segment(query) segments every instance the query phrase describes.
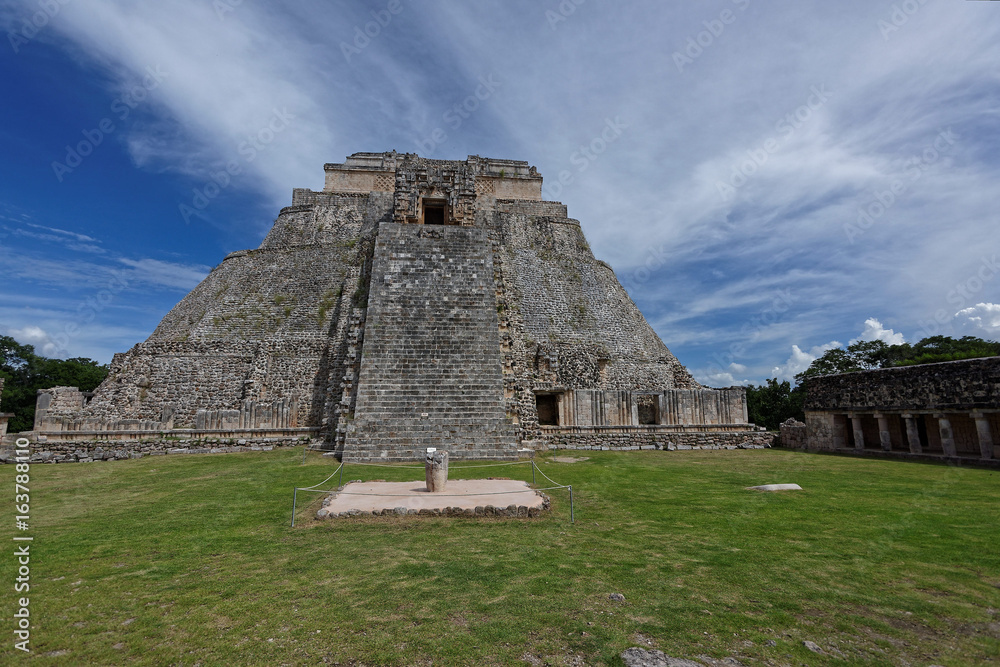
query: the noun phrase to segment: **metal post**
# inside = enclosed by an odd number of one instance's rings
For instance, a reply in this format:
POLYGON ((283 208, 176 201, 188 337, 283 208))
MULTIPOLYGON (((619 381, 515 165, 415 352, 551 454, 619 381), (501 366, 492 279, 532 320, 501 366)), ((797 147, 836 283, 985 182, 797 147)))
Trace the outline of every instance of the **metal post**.
POLYGON ((573 496, 573 490, 571 484, 569 487, 570 498, 571 514, 571 523, 575 523, 574 509, 573 496))
POLYGON ((535 485, 535 465, 534 461, 531 461, 532 469, 532 485, 535 485))
POLYGON ((344 465, 342 462, 339 469, 340 473, 338 485, 338 486, 342 487, 344 485, 342 484, 343 470, 344 465))
POLYGON ((293 505, 291 523, 291 527, 294 527, 295 523, 295 516, 297 496, 297 486, 293 492, 293 505))
POLYGON ((308 445, 309 444, 305 445, 303 453, 302 464, 304 464, 306 456, 308 449, 308 445))

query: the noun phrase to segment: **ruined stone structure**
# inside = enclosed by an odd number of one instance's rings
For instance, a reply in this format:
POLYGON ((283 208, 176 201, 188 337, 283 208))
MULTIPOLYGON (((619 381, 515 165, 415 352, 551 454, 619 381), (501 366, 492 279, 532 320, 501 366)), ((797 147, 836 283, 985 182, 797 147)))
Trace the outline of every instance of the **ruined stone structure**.
POLYGON ((739 444, 761 437, 747 422, 744 390, 701 388, 652 330, 606 263, 594 258, 577 220, 569 218, 564 204, 541 200, 542 177, 525 162, 471 157, 464 161, 433 160, 393 153, 355 153, 342 164, 327 164, 324 191, 294 190, 292 206, 283 209, 259 249, 233 252, 166 316, 147 341, 114 358, 108 379, 90 396, 65 387, 41 393, 35 433, 49 442, 153 438, 310 438, 350 460, 416 460, 429 445, 446 449, 452 458, 511 458, 521 446, 596 447, 739 444))
POLYGON ((863 453, 878 453, 951 459, 993 460, 1000 457, 1000 357, 994 357, 813 377, 806 380, 806 446, 811 449, 863 453))
MULTIPOLYGON (((14 416, 12 413, 6 413, 0 412, 0 438, 6 435, 8 423, 9 419, 14 416)), ((2 395, 5 379, 0 376, 0 398, 2 395)), ((1 403, 0 407, 2 407, 1 403)))

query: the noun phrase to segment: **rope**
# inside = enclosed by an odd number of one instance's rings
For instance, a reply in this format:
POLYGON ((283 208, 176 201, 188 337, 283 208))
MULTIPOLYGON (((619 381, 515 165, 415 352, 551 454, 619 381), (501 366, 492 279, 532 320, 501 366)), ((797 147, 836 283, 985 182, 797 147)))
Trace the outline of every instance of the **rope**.
POLYGON ((403 466, 386 464, 366 463, 356 462, 352 462, 351 465, 362 465, 376 467, 380 467, 398 469, 418 469, 423 470, 426 468, 423 466, 403 466))
POLYGON ((310 487, 297 487, 298 489, 303 490, 312 490, 328 481, 330 479, 337 474, 337 473, 343 465, 342 463, 329 477, 325 479, 321 482, 310 487))
POLYGON ((531 463, 530 459, 529 461, 522 461, 503 463, 493 464, 489 464, 465 466, 449 466, 449 470, 456 469, 483 468, 492 467, 510 466, 515 465, 522 465, 526 464, 531 463))
MULTIPOLYGON (((530 459, 529 461, 522 461, 493 464, 489 464, 465 466, 449 466, 449 470, 461 469, 478 468, 496 467, 516 465, 522 465, 531 463, 530 459)), ((417 469, 424 470, 425 466, 408 466, 384 464, 357 462, 351 462, 351 465, 357 465, 398 469, 417 469)))
MULTIPOLYGON (((559 484, 553 480, 546 475, 541 470, 537 465, 535 465, 535 469, 544 477, 549 481, 554 484, 559 484)), ((569 486, 567 485, 561 485, 564 486, 569 486)))
MULTIPOLYGON (((525 493, 533 491, 541 491, 568 488, 568 486, 557 486, 538 489, 533 489, 529 488, 517 491, 456 494, 434 493, 427 497, 454 497, 477 496, 500 495, 525 493)), ((337 493, 338 496, 343 495, 365 496, 388 497, 414 497, 414 494, 390 494, 368 493, 355 493, 342 491, 337 493)))
MULTIPOLYGON (((555 486, 541 489, 528 489, 524 491, 499 492, 493 493, 449 494, 433 494, 439 497, 449 497, 495 495, 502 495, 516 493, 523 493, 529 490, 539 491, 569 488, 569 485, 561 485, 553 480, 536 465, 534 465, 535 470, 555 486)), ((333 473, 321 482, 309 487, 295 487, 299 490, 326 493, 334 490, 323 490, 315 488, 324 484, 335 476, 346 465, 342 462, 333 473)), ((461 469, 495 467, 526 464, 534 461, 525 461, 469 466, 458 466, 449 469, 461 469)), ((362 463, 352 463, 352 465, 366 465, 376 467, 384 467, 400 469, 424 469, 424 467, 412 466, 399 466, 384 464, 362 463)), ((353 493, 341 491, 338 494, 345 495, 379 496, 388 497, 407 497, 413 494, 387 494, 353 493)), ((413 480, 417 482, 421 480, 413 480)))

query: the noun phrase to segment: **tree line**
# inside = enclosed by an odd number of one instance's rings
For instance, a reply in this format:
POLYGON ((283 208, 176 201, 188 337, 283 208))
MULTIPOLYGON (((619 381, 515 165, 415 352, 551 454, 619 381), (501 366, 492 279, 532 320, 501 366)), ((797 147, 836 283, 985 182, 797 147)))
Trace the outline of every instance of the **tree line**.
POLYGON ((87 358, 53 359, 38 355, 32 345, 21 345, 11 336, 0 336, 0 376, 5 379, 0 406, 0 411, 14 414, 8 424, 8 432, 30 431, 33 427, 37 390, 59 386, 74 386, 83 391, 92 391, 108 376, 109 367, 87 358))
POLYGON ((812 362, 808 368, 795 376, 795 387, 788 381, 778 382, 777 378, 767 379, 764 385, 751 385, 746 386, 749 421, 775 431, 781 423, 791 417, 803 421, 805 395, 803 381, 807 378, 813 376, 985 357, 1000 356, 1000 343, 966 335, 958 339, 940 335, 925 338, 914 344, 907 343, 890 345, 881 340, 856 342, 844 348, 833 348, 812 362))

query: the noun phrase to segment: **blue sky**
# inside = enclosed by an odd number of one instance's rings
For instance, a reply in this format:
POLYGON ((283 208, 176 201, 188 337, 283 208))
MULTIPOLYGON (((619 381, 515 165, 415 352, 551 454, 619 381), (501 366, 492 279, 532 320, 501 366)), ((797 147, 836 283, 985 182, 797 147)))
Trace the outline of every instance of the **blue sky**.
POLYGON ((324 164, 358 151, 396 150, 452 160, 477 155, 527 160, 546 178, 545 193, 581 221, 596 255, 609 262, 663 340, 700 381, 717 386, 792 377, 825 349, 862 338, 912 342, 936 333, 1000 338, 1000 196, 1000 3, 927 0, 822 3, 727 0, 694 3, 516 0, 488 2, 178 0, 162 3, 97 0, 0 1, 0 69, 5 87, 0 122, 0 331, 51 356, 86 356, 104 362, 147 337, 165 313, 230 251, 257 246, 295 187, 322 189, 324 164))

